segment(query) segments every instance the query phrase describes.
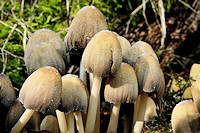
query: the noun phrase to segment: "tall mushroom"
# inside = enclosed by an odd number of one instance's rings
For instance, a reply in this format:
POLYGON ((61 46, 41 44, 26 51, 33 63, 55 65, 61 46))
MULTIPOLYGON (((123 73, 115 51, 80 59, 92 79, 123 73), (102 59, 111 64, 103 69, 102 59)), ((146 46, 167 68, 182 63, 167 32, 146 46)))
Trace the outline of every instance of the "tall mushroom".
POLYGON ((152 117, 157 116, 156 105, 154 101, 151 97, 148 97, 147 100, 147 102, 145 114, 144 121, 149 122, 151 118, 154 118, 152 117))
POLYGON ((192 82, 190 83, 194 84, 195 81, 199 78, 200 78, 200 64, 194 63, 191 68, 190 71, 190 77, 192 78, 192 82))
POLYGON ((200 115, 199 113, 196 109, 194 103, 188 100, 186 100, 177 104, 174 108, 172 112, 171 118, 172 130, 173 128, 173 133, 199 133, 200 131, 200 115))
POLYGON ((134 68, 135 68, 136 73, 138 81, 139 89, 139 94, 141 94, 141 97, 139 107, 139 111, 133 131, 134 132, 138 133, 141 132, 143 125, 144 118, 146 106, 147 99, 148 97, 148 93, 153 92, 159 90, 160 93, 160 90, 164 90, 165 81, 164 80, 164 76, 162 71, 158 62, 154 56, 150 54, 142 54, 137 60, 137 61, 134 68))
POLYGON ((11 132, 12 133, 20 132, 21 130, 28 121, 34 112, 35 111, 36 111, 44 113, 54 113, 58 106, 60 102, 61 96, 61 91, 62 85, 61 76, 58 71, 54 68, 49 66, 45 67, 40 68, 34 72, 27 78, 22 87, 19 94, 19 99, 26 109, 18 121, 12 129, 11 132))
POLYGON ((83 83, 76 75, 68 74, 63 76, 62 77, 62 91, 61 100, 62 106, 63 106, 65 111, 68 115, 67 116, 68 131, 71 133, 75 132, 74 131, 74 115, 72 114, 75 114, 76 122, 78 131, 81 133, 85 132, 84 131, 83 123, 82 118, 82 112, 86 113, 88 105, 88 101, 89 97, 88 90, 87 88, 83 83))
POLYGON ((136 100, 138 93, 138 84, 135 71, 134 70, 129 64, 123 63, 122 62, 121 66, 114 76, 109 76, 109 77, 106 84, 104 92, 105 101, 112 103, 113 103, 113 106, 109 124, 107 131, 107 133, 114 132, 112 133, 117 132, 118 119, 119 115, 120 107, 121 103, 134 103, 136 100))
POLYGON ((50 43, 42 42, 35 46, 30 54, 28 60, 27 58, 26 68, 27 66, 27 71, 29 75, 39 68, 47 66, 51 66, 55 68, 63 75, 67 72, 66 71, 65 63, 62 57, 59 53, 50 43))
POLYGON ((89 103, 88 114, 86 124, 86 132, 94 132, 94 126, 97 107, 102 78, 110 74, 114 74, 119 68, 122 61, 122 53, 121 47, 117 38, 111 31, 104 30, 99 32, 90 40, 83 53, 82 60, 81 62, 84 69, 88 71, 89 73, 93 73, 94 77, 93 82, 90 99, 89 103))
POLYGON ((192 93, 193 101, 194 99, 194 104, 198 112, 200 113, 200 96, 199 98, 200 90, 200 79, 197 79, 194 85, 194 86, 191 91, 192 93))

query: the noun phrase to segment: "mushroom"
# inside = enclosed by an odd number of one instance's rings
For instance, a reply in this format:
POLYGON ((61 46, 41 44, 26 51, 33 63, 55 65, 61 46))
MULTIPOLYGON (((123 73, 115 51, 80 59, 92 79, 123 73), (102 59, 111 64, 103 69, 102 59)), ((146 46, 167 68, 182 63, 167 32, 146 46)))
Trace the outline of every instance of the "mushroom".
POLYGON ((147 43, 142 41, 137 41, 137 42, 133 44, 131 49, 130 52, 131 56, 129 56, 130 63, 133 67, 134 66, 139 56, 143 55, 141 54, 146 54, 148 53, 153 55, 158 62, 158 58, 150 44, 147 43))
POLYGON ((129 64, 123 63, 122 62, 121 66, 114 76, 109 76, 109 77, 106 84, 104 92, 105 101, 112 103, 113 103, 113 106, 109 124, 107 131, 107 133, 114 132, 112 133, 117 132, 118 119, 119 115, 120 107, 121 103, 134 103, 136 100, 138 93, 138 84, 135 71, 134 70, 129 64))
POLYGON ((40 131, 49 131, 53 133, 60 133, 59 130, 58 121, 56 117, 52 115, 49 115, 45 116, 45 117, 42 121, 40 125, 40 131))
POLYGON ((67 117, 68 131, 72 133, 74 132, 74 115, 76 116, 75 117, 78 131, 81 133, 85 132, 84 131, 83 123, 82 118, 82 113, 80 112, 86 113, 88 105, 88 101, 89 97, 88 90, 87 88, 83 83, 76 75, 68 74, 63 76, 62 77, 62 92, 61 99, 62 107, 64 107, 64 111, 67 113, 67 117), (74 114, 73 116, 73 111, 74 113, 74 114))
MULTIPOLYGON (((6 123, 5 121, 6 131, 9 132, 10 132, 10 131, 15 124, 18 120, 25 110, 25 109, 22 104, 17 98, 10 107, 6 117, 6 123)), ((30 120, 27 124, 25 128, 26 129, 32 129, 34 131, 40 131, 40 122, 41 124, 40 114, 38 112, 34 112, 34 113, 30 120)))
POLYGON ((148 97, 147 100, 147 102, 145 114, 144 121, 149 122, 151 118, 154 118, 152 117, 157 116, 156 108, 156 104, 155 103, 151 97, 148 97))
POLYGON ((29 57, 32 51, 36 45, 42 42, 50 43, 59 53, 64 59, 65 60, 66 56, 65 58, 66 52, 66 48, 63 41, 62 40, 59 35, 57 35, 54 31, 47 29, 40 29, 36 31, 32 34, 32 35, 30 39, 28 41, 27 47, 25 51, 25 63, 27 64, 29 57))
POLYGON ((117 37, 120 43, 122 50, 122 62, 124 62, 130 64, 131 64, 130 59, 129 61, 131 54, 130 56, 130 51, 131 47, 130 43, 126 38, 122 36, 119 36, 117 37))
POLYGON ((117 38, 111 31, 104 30, 99 32, 90 40, 83 53, 82 60, 81 62, 84 69, 90 73, 93 73, 94 77, 93 82, 90 99, 89 103, 88 114, 86 124, 86 132, 94 132, 95 116, 96 116, 97 106, 99 95, 101 84, 102 78, 105 77, 110 74, 114 74, 119 68, 122 61, 122 53, 121 47, 117 38))
POLYGON ((182 101, 175 106, 172 112, 171 118, 172 130, 173 128, 173 133, 199 133, 200 131, 200 115, 199 113, 196 109, 193 102, 192 102, 188 100, 184 100, 186 101, 182 101))
POLYGON ((183 99, 192 99, 193 98, 192 95, 192 89, 195 87, 192 86, 187 88, 186 88, 182 96, 183 99))
POLYGON ((162 71, 158 62, 153 55, 149 54, 142 54, 137 60, 137 61, 134 68, 135 68, 136 73, 138 81, 139 89, 139 94, 141 94, 140 102, 139 107, 139 111, 138 115, 136 119, 136 123, 132 123, 135 124, 134 128, 132 131, 137 133, 140 132, 141 132, 143 125, 144 118, 146 107, 147 100, 148 96, 148 93, 156 91, 160 92, 162 92, 161 90, 164 90, 165 81, 164 80, 164 76, 162 71), (162 89, 160 90, 158 91, 158 89, 162 89))
POLYGON ((42 42, 35 46, 30 54, 28 60, 27 58, 26 68, 27 66, 27 71, 29 75, 39 68, 47 66, 51 66, 57 69, 60 73, 64 75, 66 72, 65 62, 64 61, 62 57, 58 52, 50 43, 42 42))
POLYGON ((191 91, 192 92, 192 96, 194 101, 194 104, 197 109, 197 110, 200 114, 200 96, 199 98, 200 90, 200 79, 197 79, 194 85, 194 86, 191 91))
POLYGON ((70 56, 69 57, 68 63, 79 65, 82 54, 86 46, 94 35, 98 33, 99 31, 108 29, 108 26, 104 16, 101 11, 94 6, 85 6, 77 12, 69 28, 69 30, 64 39, 67 50, 67 52, 70 56))
POLYGON ((25 111, 20 118, 13 128, 11 132, 12 133, 20 132, 21 130, 30 118, 34 112, 35 111, 41 112, 44 113, 54 113, 58 106, 60 102, 61 96, 61 91, 62 85, 61 76, 58 71, 54 68, 49 66, 45 67, 40 68, 34 72, 27 78, 22 87, 19 94, 19 99, 20 101, 26 109, 25 111))
POLYGON ((200 78, 200 64, 198 64, 194 63, 191 68, 190 71, 190 77, 192 78, 192 82, 190 83, 194 84, 195 81, 199 78, 200 78))
POLYGON ((9 107, 16 98, 16 94, 13 86, 10 80, 6 75, 2 74, 0 74, 0 102, 7 107, 9 107))

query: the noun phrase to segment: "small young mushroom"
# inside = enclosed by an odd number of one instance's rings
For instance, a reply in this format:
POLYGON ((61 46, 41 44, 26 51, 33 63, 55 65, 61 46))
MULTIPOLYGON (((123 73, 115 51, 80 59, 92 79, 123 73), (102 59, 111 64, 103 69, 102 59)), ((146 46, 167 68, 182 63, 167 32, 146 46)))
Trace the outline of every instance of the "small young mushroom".
POLYGON ((199 133, 200 131, 200 115, 198 111, 196 109, 193 102, 189 101, 188 99, 177 104, 174 108, 172 112, 171 118, 171 122, 173 131, 173 133, 199 133))
MULTIPOLYGON (((25 110, 25 108, 24 108, 22 103, 17 99, 16 99, 10 107, 6 117, 6 123, 5 121, 6 131, 9 132, 10 132, 12 128, 21 116, 25 110)), ((32 129, 34 131, 40 131, 40 122, 41 124, 40 114, 38 112, 34 112, 34 113, 30 120, 27 124, 25 128, 26 129, 32 129)))
POLYGON ((164 90, 165 81, 164 80, 164 75, 162 71, 158 62, 153 55, 149 54, 142 54, 137 60, 136 64, 135 65, 135 69, 138 81, 139 89, 139 94, 141 94, 141 96, 139 108, 139 112, 137 118, 136 123, 132 123, 135 124, 134 128, 132 131, 137 133, 141 132, 142 128, 143 128, 143 124, 146 107, 147 97, 148 99, 148 93, 156 91, 163 92, 160 90, 164 90))
POLYGON ((114 76, 109 76, 106 84, 105 87, 104 93, 105 101, 112 103, 113 103, 113 106, 109 124, 107 131, 107 133, 114 132, 112 133, 117 132, 118 120, 120 108, 121 103, 134 103, 136 100, 138 93, 138 83, 134 69, 129 64, 123 63, 122 62, 121 66, 114 76))
POLYGON ((130 51, 131 56, 129 56, 130 63, 133 67, 134 66, 139 56, 143 55, 141 54, 145 54, 149 53, 147 54, 152 54, 158 62, 158 58, 150 44, 147 43, 142 41, 139 41, 135 43, 132 45, 132 47, 130 51))
POLYGON ((82 118, 82 112, 86 113, 88 105, 88 101, 89 97, 88 90, 87 88, 83 83, 76 75, 68 74, 63 76, 62 77, 62 89, 61 102, 62 106, 67 114, 67 117, 68 131, 72 133, 74 132, 74 116, 75 115, 76 122, 79 133, 83 133, 84 131, 83 123, 82 118), (74 113, 74 115, 72 114, 74 113))
POLYGON ((49 115, 45 116, 45 117, 42 121, 40 125, 40 131, 48 131, 52 133, 60 133, 58 123, 58 121, 56 117, 52 115, 49 115))
POLYGON ((63 75, 67 72, 66 71, 65 63, 62 57, 58 52, 50 43, 43 42, 38 44, 33 48, 33 49, 28 58, 26 64, 28 75, 29 75, 39 68, 47 66, 51 66, 55 68, 63 75))
POLYGON ((195 81, 199 78, 200 78, 200 64, 198 64, 194 63, 191 68, 190 71, 190 77, 192 78, 192 82, 190 83, 194 84, 195 81))
POLYGON ((148 97, 147 100, 147 102, 145 114, 144 121, 149 122, 151 118, 154 118, 152 117, 157 116, 156 107, 156 105, 152 98, 148 97))
POLYGON ((54 113, 55 111, 59 105, 61 98, 61 93, 62 85, 61 76, 58 71, 54 68, 49 66, 45 67, 40 68, 34 72, 27 78, 22 87, 19 94, 19 99, 20 101, 26 109, 18 121, 12 129, 11 133, 14 133, 22 131, 21 130, 28 121, 34 112, 35 111, 41 112, 44 113, 54 113))
POLYGON ((192 99, 193 98, 192 95, 192 89, 195 87, 192 86, 187 88, 186 88, 182 96, 183 99, 192 99))
POLYGON ((68 63, 79 65, 82 55, 83 52, 86 46, 94 35, 98 33, 99 31, 108 29, 108 26, 104 16, 101 11, 94 6, 85 6, 77 12, 69 28, 69 30, 64 39, 67 50, 67 54, 68 52, 70 59, 69 57, 68 63))
POLYGON ((13 86, 10 80, 6 75, 2 74, 0 74, 0 102, 7 107, 9 107, 16 98, 16 94, 13 86))
POLYGON ((94 77, 93 82, 89 104, 88 113, 86 124, 86 132, 94 132, 94 126, 96 117, 97 105, 99 97, 99 93, 100 91, 102 78, 105 77, 110 74, 114 74, 119 68, 122 61, 122 50, 119 42, 116 36, 110 31, 104 30, 99 32, 90 40, 83 53, 82 60, 81 62, 84 69, 88 71, 89 73, 93 73, 94 77))
POLYGON ((26 64, 32 51, 36 45, 42 42, 50 43, 59 53, 64 59, 65 60, 66 56, 65 58, 66 52, 66 48, 63 41, 62 40, 59 35, 57 35, 54 31, 47 29, 40 29, 36 31, 32 34, 32 35, 30 39, 28 41, 27 47, 25 51, 25 62, 26 64))

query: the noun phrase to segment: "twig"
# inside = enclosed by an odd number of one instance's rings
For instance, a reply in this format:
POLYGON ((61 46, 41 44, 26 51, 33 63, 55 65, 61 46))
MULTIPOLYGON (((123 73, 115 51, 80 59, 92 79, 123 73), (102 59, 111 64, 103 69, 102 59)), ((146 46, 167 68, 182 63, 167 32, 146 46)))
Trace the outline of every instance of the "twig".
POLYGON ((196 1, 198 0, 195 0, 192 5, 193 8, 196 4, 198 2, 196 1))
POLYGON ((22 0, 21 3, 21 5, 20 16, 22 16, 24 7, 24 0, 22 0))
POLYGON ((67 16, 69 16, 69 6, 70 0, 66 0, 66 6, 67 12, 67 16))
POLYGON ((24 60, 24 58, 20 56, 18 56, 4 49, 0 48, 0 50, 2 50, 8 54, 14 57, 14 58, 18 58, 19 59, 24 60))
POLYGON ((6 67, 7 63, 7 53, 5 53, 5 57, 3 65, 3 69, 1 73, 4 74, 5 72, 6 67))
MULTIPOLYGON (((143 8, 143 4, 139 5, 131 14, 130 18, 127 22, 127 24, 125 34, 127 34, 129 29, 129 24, 130 26, 131 21, 136 13, 143 8)), ((145 3, 146 3, 150 0, 146 0, 145 3)))
POLYGON ((166 30, 165 15, 164 11, 165 12, 163 5, 163 1, 162 0, 158 0, 159 14, 161 22, 161 31, 162 35, 161 42, 161 48, 160 46, 161 49, 164 48, 164 43, 166 36, 166 30))
POLYGON ((7 54, 6 52, 4 56, 4 50, 8 42, 14 31, 17 26, 17 24, 14 24, 14 25, 11 31, 6 39, 4 44, 2 48, 1 47, 2 59, 3 65, 3 69, 1 73, 4 74, 6 68, 7 62, 7 54))
POLYGON ((150 1, 151 5, 154 12, 156 21, 160 28, 160 23, 157 16, 157 12, 155 6, 155 1, 151 0, 150 1))
POLYGON ((37 0, 35 0, 31 8, 31 13, 33 11, 35 6, 37 2, 37 0))
POLYGON ((0 8, 0 12, 3 8, 5 3, 4 1, 0 2, 2 3, 0 8))
POLYGON ((185 2, 181 0, 178 0, 178 1, 190 9, 194 12, 197 13, 197 11, 188 4, 185 2))
MULTIPOLYGON (((13 27, 7 24, 0 20, 0 23, 7 27, 11 28, 12 30, 13 27)), ((18 28, 14 29, 21 34, 23 35, 23 34, 18 28)))
POLYGON ((80 7, 79 0, 77 0, 77 8, 80 9, 80 7))
POLYGON ((146 0, 143 0, 142 4, 143 6, 143 16, 147 25, 148 26, 150 30, 152 30, 151 26, 149 24, 145 13, 146 7, 146 0))
POLYGON ((13 17, 19 24, 20 25, 21 25, 24 30, 23 39, 23 45, 24 53, 25 53, 26 48, 26 44, 27 34, 26 36, 27 32, 27 29, 25 24, 23 23, 18 19, 17 18, 14 13, 14 10, 16 6, 16 4, 14 4, 13 8, 11 10, 13 17))

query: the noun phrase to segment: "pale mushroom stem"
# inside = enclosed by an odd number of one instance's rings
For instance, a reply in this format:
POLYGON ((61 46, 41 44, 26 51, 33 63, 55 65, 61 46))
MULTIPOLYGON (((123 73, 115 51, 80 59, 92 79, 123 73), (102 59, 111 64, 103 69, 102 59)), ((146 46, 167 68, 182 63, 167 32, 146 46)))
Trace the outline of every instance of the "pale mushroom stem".
POLYGON ((96 117, 97 113, 97 109, 99 96, 100 90, 102 79, 102 78, 95 76, 94 75, 93 83, 91 91, 91 94, 89 104, 87 119, 86 124, 86 128, 85 132, 88 133, 93 133, 94 131, 96 117))
POLYGON ((141 95, 138 95, 135 103, 134 104, 134 109, 133 118, 132 129, 134 129, 134 125, 135 125, 138 113, 139 109, 140 101, 141 95))
POLYGON ((85 70, 83 70, 82 63, 80 63, 80 65, 79 78, 86 84, 84 85, 88 86, 87 83, 87 74, 85 70))
POLYGON ((31 109, 26 109, 25 111, 20 118, 13 128, 12 127, 11 133, 19 133, 23 128, 29 120, 35 111, 31 109))
POLYGON ((82 113, 79 111, 75 111, 77 112, 74 112, 75 119, 76 121, 76 125, 79 133, 84 133, 84 129, 82 117, 82 113))
POLYGON ((119 114, 121 103, 116 103, 118 104, 113 104, 112 112, 111 115, 108 127, 107 132, 108 133, 116 133, 117 132, 118 122, 119 114))
MULTIPOLYGON (((95 133, 99 133, 100 131, 100 95, 99 98, 97 107, 97 111, 95 125, 95 129, 94 127, 95 133)), ((89 75, 90 83, 90 88, 92 88, 93 78, 94 80, 94 76, 91 72, 89 75)))
POLYGON ((142 131, 143 126, 144 122, 144 118, 145 114, 147 101, 148 95, 147 93, 143 92, 141 94, 140 103, 139 110, 136 122, 134 126, 134 130, 133 128, 132 133, 141 133, 142 131))
POLYGON ((67 118, 66 116, 67 120, 67 125, 68 129, 67 133, 74 133, 75 132, 74 125, 74 116, 72 111, 68 113, 67 114, 67 118))
POLYGON ((65 117, 65 113, 60 111, 57 109, 56 112, 57 117, 60 130, 61 133, 66 133, 67 131, 67 125, 65 117))

